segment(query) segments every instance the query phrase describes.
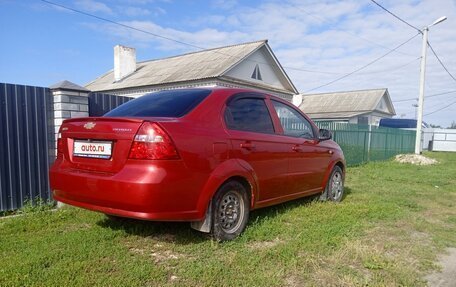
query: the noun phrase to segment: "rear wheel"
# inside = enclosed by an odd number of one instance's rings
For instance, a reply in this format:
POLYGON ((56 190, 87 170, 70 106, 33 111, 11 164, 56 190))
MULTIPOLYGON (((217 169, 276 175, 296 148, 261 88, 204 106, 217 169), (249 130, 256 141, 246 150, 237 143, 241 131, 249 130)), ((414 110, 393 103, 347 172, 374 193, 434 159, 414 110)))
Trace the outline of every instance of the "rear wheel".
POLYGON ((212 219, 213 225, 211 230, 214 238, 219 241, 225 241, 234 239, 244 231, 249 217, 249 200, 246 189, 242 184, 236 181, 229 181, 220 187, 213 199, 212 208, 212 219))
POLYGON ((344 193, 344 179, 342 170, 339 166, 335 166, 332 171, 331 173, 324 192, 323 193, 320 198, 322 200, 329 200, 335 202, 339 202, 342 200, 344 193))

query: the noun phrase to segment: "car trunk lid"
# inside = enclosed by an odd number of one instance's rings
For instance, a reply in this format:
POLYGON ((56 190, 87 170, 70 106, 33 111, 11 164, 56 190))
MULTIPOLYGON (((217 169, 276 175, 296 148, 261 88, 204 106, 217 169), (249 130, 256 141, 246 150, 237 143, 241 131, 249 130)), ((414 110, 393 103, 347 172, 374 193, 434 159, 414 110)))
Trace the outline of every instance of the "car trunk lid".
POLYGON ((114 173, 120 170, 126 163, 133 140, 139 128, 145 120, 137 118, 89 117, 91 118, 80 118, 65 120, 62 125, 60 130, 64 157, 67 161, 70 168, 97 172, 114 173))

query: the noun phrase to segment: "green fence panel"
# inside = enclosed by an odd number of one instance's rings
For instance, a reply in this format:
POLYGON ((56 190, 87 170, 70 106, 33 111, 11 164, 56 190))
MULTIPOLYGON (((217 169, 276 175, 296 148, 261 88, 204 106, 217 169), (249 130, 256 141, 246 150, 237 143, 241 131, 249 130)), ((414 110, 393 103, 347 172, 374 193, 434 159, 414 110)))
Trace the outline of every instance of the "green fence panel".
POLYGON ((414 152, 415 138, 415 131, 364 125, 353 124, 342 122, 316 121, 317 126, 332 131, 334 140, 340 145, 344 153, 348 165, 352 166, 361 164, 370 161, 375 161, 386 160, 398 154, 409 153, 414 152))

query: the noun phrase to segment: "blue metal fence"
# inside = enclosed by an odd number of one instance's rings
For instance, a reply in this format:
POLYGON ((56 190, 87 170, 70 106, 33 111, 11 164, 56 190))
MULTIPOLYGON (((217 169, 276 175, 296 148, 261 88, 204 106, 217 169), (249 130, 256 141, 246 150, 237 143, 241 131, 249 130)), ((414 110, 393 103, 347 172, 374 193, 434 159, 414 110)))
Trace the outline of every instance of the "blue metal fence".
POLYGON ((48 176, 49 165, 54 161, 55 149, 53 106, 53 96, 48 88, 19 85, 0 83, 0 211, 13 210, 21 207, 27 199, 33 201, 39 198, 45 200, 51 199, 48 176))
POLYGON ((101 116, 120 105, 133 99, 133 98, 129 97, 119 96, 109 94, 99 93, 94 92, 89 94, 89 116, 101 116))

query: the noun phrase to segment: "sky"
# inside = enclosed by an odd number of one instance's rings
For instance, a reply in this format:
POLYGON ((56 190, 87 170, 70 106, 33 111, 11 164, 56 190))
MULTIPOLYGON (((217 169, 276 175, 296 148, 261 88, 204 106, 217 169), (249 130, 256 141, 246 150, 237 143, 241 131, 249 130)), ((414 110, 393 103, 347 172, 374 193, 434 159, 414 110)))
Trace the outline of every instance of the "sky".
MULTIPOLYGON (((113 46, 120 44, 136 48, 138 61, 160 58, 198 50, 195 46, 209 48, 266 39, 280 62, 300 93, 312 93, 384 88, 388 88, 398 117, 415 118, 419 86, 420 62, 422 46, 422 36, 413 28, 395 18, 368 0, 277 0, 256 1, 218 0, 205 1, 189 0, 78 0, 74 1, 56 0, 51 1, 91 14, 189 44, 182 44, 136 31, 50 5, 39 0, 0 0, 0 82, 42 86, 48 86, 65 79, 80 85, 84 85, 113 68, 113 46), (340 80, 333 81, 367 65, 367 67, 340 80), (407 43, 392 51, 390 51, 410 39, 407 43)), ((413 26, 422 29, 441 16, 448 16, 447 20, 429 29, 429 41, 437 54, 452 75, 456 78, 456 0, 378 0, 376 1, 413 26)), ((428 123, 446 127, 456 120, 456 82, 441 66, 429 48, 427 54, 424 119, 428 123)))

